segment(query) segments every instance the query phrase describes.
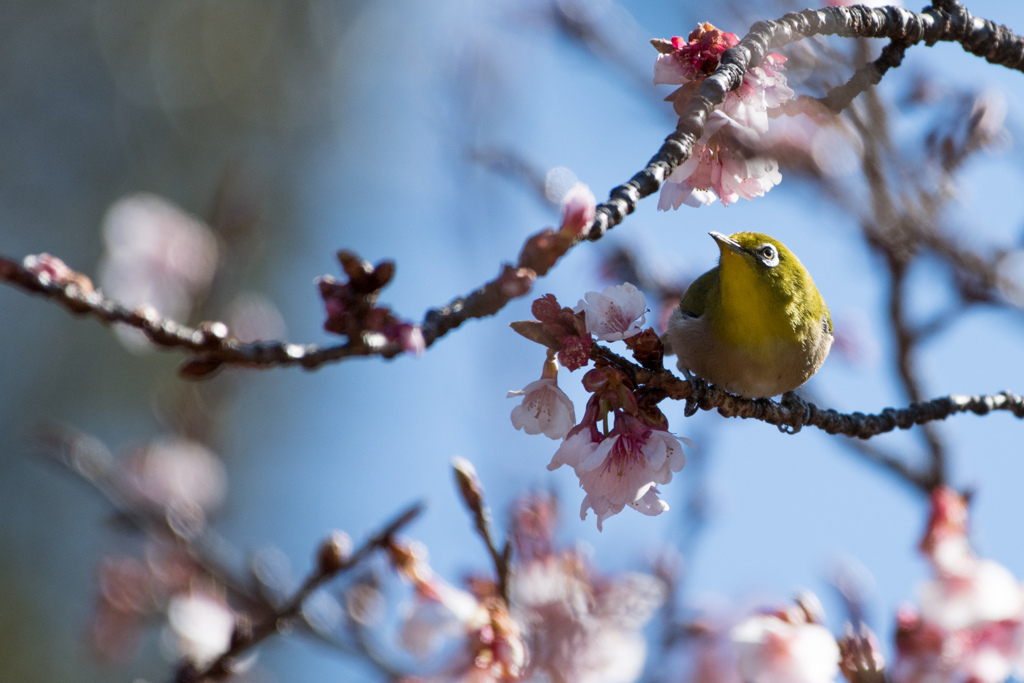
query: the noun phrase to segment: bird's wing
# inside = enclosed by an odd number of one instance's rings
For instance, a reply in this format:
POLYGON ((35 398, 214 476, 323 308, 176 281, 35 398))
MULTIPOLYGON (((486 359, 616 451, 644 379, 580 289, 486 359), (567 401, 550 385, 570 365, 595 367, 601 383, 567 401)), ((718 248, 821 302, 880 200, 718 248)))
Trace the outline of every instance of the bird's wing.
POLYGON ((690 317, 701 317, 704 313, 708 298, 718 286, 718 266, 702 275, 692 282, 680 300, 680 309, 683 314, 690 317))

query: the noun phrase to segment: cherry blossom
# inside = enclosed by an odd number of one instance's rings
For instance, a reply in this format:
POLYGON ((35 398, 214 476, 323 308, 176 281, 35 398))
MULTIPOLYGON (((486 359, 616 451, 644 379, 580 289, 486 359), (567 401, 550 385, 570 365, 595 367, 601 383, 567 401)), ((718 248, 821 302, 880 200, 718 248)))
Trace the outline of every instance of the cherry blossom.
POLYGON ((523 396, 523 402, 514 408, 511 415, 512 422, 516 429, 532 435, 543 434, 554 440, 564 439, 576 423, 575 413, 573 403, 557 384, 558 365, 556 360, 550 356, 545 364, 541 379, 535 381, 518 391, 509 391, 507 397, 523 396))
POLYGON ((655 485, 670 483, 673 473, 681 470, 687 462, 682 445, 676 437, 664 430, 654 429, 629 415, 618 414, 613 431, 594 448, 577 462, 574 467, 581 486, 587 493, 581 506, 581 518, 585 519, 589 508, 595 511, 599 531, 603 526, 603 520, 622 511, 627 505, 646 515, 654 516, 668 510, 668 505, 657 497, 658 491, 655 485))
POLYGON ((587 331, 595 335, 598 341, 616 341, 634 336, 641 331, 641 327, 645 322, 646 300, 642 292, 632 284, 627 282, 620 285, 607 286, 601 293, 588 292, 573 310, 577 313, 584 312, 587 331))
POLYGON ((749 200, 763 195, 782 180, 776 160, 766 157, 746 157, 722 142, 721 136, 716 136, 698 149, 688 160, 674 170, 663 186, 659 199, 658 210, 678 209, 683 204, 694 207, 712 204, 717 197, 726 207, 741 198, 749 200))
POLYGON ((938 487, 931 495, 931 516, 920 548, 935 570, 935 577, 923 583, 919 590, 920 607, 903 606, 898 613, 896 643, 898 655, 892 678, 898 683, 948 682, 997 683, 1024 672, 1024 588, 1008 570, 994 561, 977 558, 967 539, 967 507, 965 499, 950 488, 938 487))
MULTIPOLYGON (((782 72, 786 57, 770 52, 759 65, 747 70, 739 87, 727 94, 723 103, 708 118, 703 136, 698 140, 690 158, 666 179, 659 200, 659 210, 677 209, 683 204, 698 206, 710 204, 717 198, 726 206, 741 198, 749 200, 762 195, 781 181, 777 161, 747 150, 758 144, 768 132, 768 110, 779 106, 794 96, 782 72)), ((654 84, 669 84, 682 86, 665 99, 672 100, 677 113, 681 114, 700 81, 716 69, 723 51, 739 43, 735 34, 722 32, 709 24, 703 24, 689 34, 687 42, 676 36, 669 41, 652 41, 661 53, 655 63, 654 84)))

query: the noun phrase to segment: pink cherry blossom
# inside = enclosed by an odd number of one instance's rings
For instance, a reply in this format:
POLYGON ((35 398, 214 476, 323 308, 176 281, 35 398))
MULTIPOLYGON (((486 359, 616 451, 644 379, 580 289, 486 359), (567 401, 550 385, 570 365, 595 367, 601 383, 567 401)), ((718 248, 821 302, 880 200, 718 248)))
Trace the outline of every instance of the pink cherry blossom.
POLYGON ((597 517, 598 529, 602 529, 604 520, 622 511, 627 505, 645 514, 653 516, 667 510, 669 505, 657 498, 658 491, 655 485, 670 483, 673 473, 681 470, 687 461, 680 441, 667 431, 654 429, 627 415, 620 414, 616 418, 616 424, 611 433, 574 466, 581 486, 587 493, 581 507, 581 518, 585 519, 588 509, 593 509, 597 517))
POLYGON ((548 466, 548 470, 554 470, 563 465, 567 465, 575 469, 580 463, 591 455, 602 439, 596 427, 591 425, 579 425, 571 430, 553 456, 548 466))
POLYGON ((721 31, 709 23, 704 23, 691 32, 685 41, 678 36, 671 38, 672 52, 660 54, 656 61, 654 84, 682 84, 711 74, 716 69, 725 50, 736 45, 740 41, 736 34, 721 31))
MULTIPOLYGON (((769 109, 777 108, 795 95, 782 72, 785 56, 770 52, 758 66, 748 69, 739 87, 727 94, 723 103, 709 116, 703 136, 697 141, 690 159, 674 171, 662 187, 658 210, 678 209, 682 204, 697 206, 711 204, 717 197, 724 205, 761 196, 782 180, 775 159, 749 154, 745 148, 758 145, 768 132, 769 109)), ((721 53, 738 42, 736 37, 705 24, 690 34, 687 43, 677 36, 672 39, 670 49, 665 41, 655 41, 661 53, 655 63, 655 82, 683 86, 667 98, 673 101, 677 112, 681 113, 695 90, 695 85, 717 68, 721 53)))
POLYGON ((600 293, 589 291, 573 310, 577 313, 584 312, 587 331, 595 335, 599 341, 616 341, 631 337, 639 333, 645 321, 646 300, 642 292, 629 282, 607 287, 600 293))
POLYGON ((977 558, 967 539, 967 500, 951 489, 941 486, 931 493, 931 513, 927 529, 920 546, 936 575, 919 588, 920 608, 903 607, 898 614, 896 643, 898 656, 893 672, 895 683, 954 682, 997 683, 1024 672, 1024 588, 1008 570, 994 561, 977 558))
POLYGON ((673 172, 663 185, 658 206, 659 210, 677 209, 683 204, 694 206, 708 205, 717 198, 726 206, 741 198, 749 200, 763 195, 781 181, 777 161, 767 157, 745 157, 724 143, 716 136, 695 151, 693 155, 673 172))
POLYGON ((512 422, 516 429, 532 435, 543 434, 554 440, 564 439, 577 422, 572 401, 557 385, 557 362, 551 357, 546 363, 541 379, 535 381, 518 391, 508 391, 507 398, 523 396, 523 402, 514 408, 511 415, 512 422))
POLYGON ((759 66, 748 69, 739 88, 728 93, 722 105, 709 116, 703 139, 707 139, 720 130, 727 127, 730 133, 742 142, 754 144, 769 131, 768 110, 779 106, 793 97, 794 92, 788 85, 785 77, 781 71, 786 58, 776 53, 770 53, 759 66))
POLYGON ((737 649, 740 674, 747 683, 827 683, 834 680, 839 671, 840 652, 835 637, 823 626, 816 623, 793 623, 772 615, 749 617, 730 632, 737 649))

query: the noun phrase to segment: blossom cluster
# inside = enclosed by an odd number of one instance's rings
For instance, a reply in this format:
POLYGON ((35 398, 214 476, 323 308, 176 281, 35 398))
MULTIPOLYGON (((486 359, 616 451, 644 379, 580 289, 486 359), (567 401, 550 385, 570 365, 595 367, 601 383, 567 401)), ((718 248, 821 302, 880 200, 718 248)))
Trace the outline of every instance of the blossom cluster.
POLYGON ((597 572, 581 549, 556 547, 553 536, 558 503, 551 495, 535 494, 519 500, 513 509, 512 538, 517 557, 512 570, 508 604, 501 597, 493 580, 474 576, 467 581, 465 590, 447 583, 430 569, 423 547, 398 540, 391 542, 391 557, 400 574, 414 586, 414 606, 403 621, 399 640, 403 647, 423 661, 440 649, 441 636, 462 640, 462 648, 447 657, 438 674, 425 680, 478 682, 522 680, 600 681, 627 683, 636 680, 643 671, 648 647, 640 630, 666 599, 666 585, 654 575, 630 572, 610 577, 597 572))
MULTIPOLYGON (((102 559, 98 571, 98 596, 90 627, 90 638, 97 653, 106 661, 128 660, 138 645, 144 628, 157 614, 166 615, 161 641, 165 655, 172 662, 184 658, 197 667, 205 666, 228 650, 237 615, 229 605, 223 588, 187 551, 164 537, 148 538, 140 555, 113 554, 102 559)), ((104 474, 105 481, 134 514, 163 521, 181 537, 197 537, 205 530, 207 517, 222 503, 227 479, 220 459, 202 444, 179 436, 164 436, 130 452, 115 462, 107 451, 89 453, 100 445, 85 442, 76 446, 82 459, 91 459, 94 469, 109 468, 104 474)))
MULTIPOLYGON (((727 206, 741 198, 750 199, 761 196, 781 181, 777 160, 752 151, 768 131, 769 109, 778 107, 795 95, 782 72, 786 58, 777 53, 769 53, 760 64, 747 70, 739 87, 726 95, 725 100, 708 118, 703 135, 696 143, 692 155, 665 180, 659 200, 659 210, 677 209, 683 204, 694 206, 708 205, 717 199, 727 206)), ((655 62, 654 83, 680 86, 666 98, 680 115, 702 81, 716 70, 724 52, 740 42, 737 36, 706 23, 697 27, 685 40, 677 36, 667 40, 652 40, 660 54, 655 62)))
MULTIPOLYGON (((512 410, 513 425, 529 434, 541 434, 563 441, 547 467, 552 470, 565 465, 573 468, 586 494, 581 506, 581 516, 584 520, 589 510, 595 511, 599 530, 606 519, 628 506, 646 515, 656 516, 667 510, 669 505, 658 497, 658 485, 668 484, 687 462, 681 441, 669 432, 666 418, 656 406, 638 402, 635 392, 637 388, 623 372, 605 364, 586 372, 582 384, 590 394, 583 418, 577 425, 573 403, 557 385, 557 366, 551 352, 541 378, 519 391, 509 392, 509 397, 523 396, 523 403, 512 410)), ((602 341, 628 340, 637 355, 644 358, 659 342, 652 331, 642 331, 647 305, 643 294, 631 283, 607 287, 602 293, 589 292, 574 309, 562 308, 552 294, 535 301, 532 309, 537 321, 531 329, 535 337, 558 343, 557 359, 571 371, 588 365, 593 338, 602 341)))
POLYGON ((967 535, 968 510, 966 499, 951 489, 939 486, 931 495, 931 516, 920 548, 934 571, 934 577, 919 587, 919 606, 904 606, 897 612, 896 661, 892 672, 895 683, 922 683, 936 681, 969 681, 973 683, 1000 683, 1010 677, 1024 675, 1024 587, 1006 568, 994 561, 977 557, 970 545, 967 535))
MULTIPOLYGON (((99 281, 105 294, 120 301, 129 308, 147 310, 154 316, 165 316, 179 321, 187 318, 212 285, 223 255, 221 246, 212 230, 199 219, 162 197, 146 193, 138 193, 121 198, 110 207, 103 219, 104 255, 99 267, 99 281)), ((118 326, 116 330, 122 343, 134 352, 149 349, 149 343, 143 335, 133 328, 118 326)))

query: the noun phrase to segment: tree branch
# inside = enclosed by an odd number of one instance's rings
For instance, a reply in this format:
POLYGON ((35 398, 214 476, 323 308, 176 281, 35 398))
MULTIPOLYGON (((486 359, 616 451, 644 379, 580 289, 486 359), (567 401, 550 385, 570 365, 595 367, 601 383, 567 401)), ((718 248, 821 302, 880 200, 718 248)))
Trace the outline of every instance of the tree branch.
MULTIPOLYGON (((468 295, 426 313, 421 328, 427 346, 470 319, 493 315, 513 299, 527 294, 534 279, 545 274, 567 250, 582 240, 596 241, 636 209, 639 200, 658 191, 671 172, 689 158, 711 112, 723 102, 727 93, 739 86, 747 69, 760 63, 769 50, 815 35, 888 38, 893 42, 883 64, 896 65, 905 47, 924 41, 929 46, 940 41, 959 42, 964 49, 991 62, 1017 70, 1024 70, 1024 39, 989 20, 973 18, 965 8, 951 0, 917 14, 900 8, 834 7, 791 13, 777 20, 756 23, 749 34, 723 55, 719 68, 702 82, 696 94, 689 100, 675 132, 668 136, 656 155, 626 183, 611 190, 608 200, 597 207, 594 223, 574 242, 550 244, 549 233, 542 232, 528 239, 515 267, 506 265, 499 276, 468 295)), ((354 356, 381 356, 389 358, 403 352, 401 345, 369 330, 341 345, 327 346, 270 341, 244 343, 229 337, 227 327, 219 323, 202 324, 196 329, 126 307, 95 292, 87 292, 73 283, 57 283, 40 278, 13 260, 0 256, 0 280, 55 300, 76 313, 89 314, 107 323, 119 322, 137 328, 159 346, 183 348, 195 354, 180 370, 186 376, 205 377, 224 365, 259 367, 299 365, 308 369, 354 356)))
POLYGON ((591 351, 591 359, 621 369, 635 384, 658 392, 658 401, 668 398, 687 401, 688 408, 710 411, 715 408, 721 416, 758 420, 775 425, 783 431, 794 433, 806 426, 812 426, 829 433, 867 439, 880 434, 945 419, 954 414, 969 412, 981 415, 997 410, 1007 411, 1024 420, 1024 397, 1008 391, 990 395, 970 396, 955 394, 922 402, 911 403, 907 408, 887 408, 876 414, 851 413, 846 414, 830 409, 823 409, 791 393, 784 395, 781 403, 766 399, 745 399, 706 383, 698 378, 688 381, 679 378, 667 370, 655 371, 643 368, 595 343, 591 351))

